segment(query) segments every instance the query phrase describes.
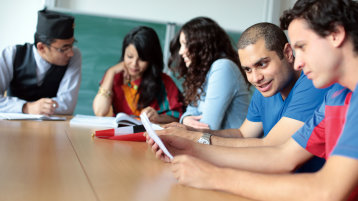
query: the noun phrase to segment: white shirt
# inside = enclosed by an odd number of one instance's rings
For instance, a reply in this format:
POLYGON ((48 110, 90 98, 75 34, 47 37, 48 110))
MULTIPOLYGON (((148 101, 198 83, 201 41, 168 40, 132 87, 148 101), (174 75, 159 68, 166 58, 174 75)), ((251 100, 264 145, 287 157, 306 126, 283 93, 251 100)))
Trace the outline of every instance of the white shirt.
MULTIPOLYGON (((52 98, 58 103, 58 109, 57 107, 54 114, 66 114, 68 115, 73 114, 77 101, 81 78, 81 69, 82 61, 81 54, 78 48, 74 47, 73 49, 74 55, 70 60, 66 71, 61 81, 56 97, 52 98)), ((17 112, 22 113, 23 105, 28 101, 15 97, 4 97, 4 93, 9 87, 10 83, 13 78, 13 62, 15 57, 16 51, 16 45, 5 48, 1 53, 0 58, 0 112, 17 112)), ((37 49, 33 45, 33 50, 34 56, 37 66, 37 80, 39 85, 43 82, 44 76, 51 66, 51 64, 44 60, 38 53, 37 49)))

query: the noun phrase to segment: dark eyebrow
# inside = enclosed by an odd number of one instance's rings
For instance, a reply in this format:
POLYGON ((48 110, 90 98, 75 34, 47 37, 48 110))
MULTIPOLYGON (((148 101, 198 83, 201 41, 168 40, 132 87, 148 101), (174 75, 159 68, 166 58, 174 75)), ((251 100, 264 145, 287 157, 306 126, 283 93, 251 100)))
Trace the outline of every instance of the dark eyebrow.
POLYGON ((261 58, 256 62, 255 62, 253 66, 257 66, 264 61, 269 59, 269 57, 263 57, 265 58, 261 58))
MULTIPOLYGON (((265 60, 268 60, 270 58, 268 57, 264 57, 262 58, 261 58, 253 64, 254 67, 257 66, 265 60)), ((242 66, 242 68, 251 68, 247 66, 246 66, 242 66)))

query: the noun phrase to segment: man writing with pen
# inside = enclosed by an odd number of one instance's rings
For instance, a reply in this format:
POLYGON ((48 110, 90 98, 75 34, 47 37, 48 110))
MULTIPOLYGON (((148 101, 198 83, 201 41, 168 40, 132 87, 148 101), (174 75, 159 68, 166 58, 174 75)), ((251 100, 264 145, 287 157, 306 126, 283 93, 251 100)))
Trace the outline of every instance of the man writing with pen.
POLYGON ((0 55, 0 112, 17 112, 21 113, 50 115, 55 114, 72 114, 74 110, 77 100, 81 77, 81 55, 79 49, 72 47, 75 41, 74 36, 74 17, 45 9, 38 12, 38 20, 36 32, 34 37, 35 41, 34 44, 15 45, 5 48, 0 55))

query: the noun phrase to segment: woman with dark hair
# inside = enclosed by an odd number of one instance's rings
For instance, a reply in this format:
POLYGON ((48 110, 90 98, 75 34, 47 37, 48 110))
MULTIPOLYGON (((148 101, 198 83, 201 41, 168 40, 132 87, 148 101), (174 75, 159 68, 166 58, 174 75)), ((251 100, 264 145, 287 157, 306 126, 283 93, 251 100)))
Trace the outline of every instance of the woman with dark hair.
POLYGON ((169 60, 169 66, 175 70, 180 77, 184 78, 183 87, 185 104, 188 105, 186 111, 183 115, 180 120, 183 124, 196 128, 218 130, 218 129, 239 128, 245 119, 249 103, 249 84, 245 74, 241 68, 237 53, 234 49, 228 35, 215 21, 205 17, 199 17, 191 20, 183 25, 175 37, 171 42, 171 57, 169 60))
POLYGON ((125 36, 122 47, 122 54, 120 62, 107 70, 101 83, 98 93, 95 98, 93 104, 93 109, 96 116, 105 116, 109 114, 112 106, 114 115, 121 112, 131 115, 138 115, 142 112, 145 112, 150 120, 157 123, 165 123, 177 121, 182 113, 183 105, 181 101, 181 95, 175 84, 170 77, 162 73, 163 67, 163 55, 158 37, 154 30, 148 27, 141 26, 133 29, 125 36))

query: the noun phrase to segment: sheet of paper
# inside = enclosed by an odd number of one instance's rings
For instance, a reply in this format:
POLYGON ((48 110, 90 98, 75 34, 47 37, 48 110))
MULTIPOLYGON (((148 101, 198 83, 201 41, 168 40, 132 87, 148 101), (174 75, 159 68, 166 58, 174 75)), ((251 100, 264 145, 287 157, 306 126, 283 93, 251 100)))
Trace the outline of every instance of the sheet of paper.
POLYGON ((87 115, 82 115, 76 114, 70 121, 70 125, 74 125, 90 127, 97 127, 116 128, 117 126, 117 125, 115 121, 115 117, 102 117, 87 115))
POLYGON ((0 119, 11 120, 42 120, 57 121, 61 121, 66 120, 66 117, 51 116, 39 115, 30 114, 18 113, 0 113, 0 119))
POLYGON ((169 152, 165 146, 162 141, 155 132, 151 125, 151 123, 148 118, 146 114, 144 113, 143 112, 140 116, 142 122, 148 134, 155 142, 160 148, 164 153, 165 154, 171 159, 173 159, 173 157, 170 152, 169 152))

